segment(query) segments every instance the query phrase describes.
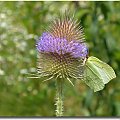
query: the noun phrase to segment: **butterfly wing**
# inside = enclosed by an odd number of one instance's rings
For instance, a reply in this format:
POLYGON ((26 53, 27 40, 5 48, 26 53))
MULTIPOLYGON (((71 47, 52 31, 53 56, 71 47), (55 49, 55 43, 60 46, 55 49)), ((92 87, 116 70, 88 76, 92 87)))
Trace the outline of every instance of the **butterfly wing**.
POLYGON ((116 75, 112 67, 107 64, 104 62, 95 57, 91 56, 89 59, 89 61, 93 63, 95 65, 97 72, 98 70, 101 77, 103 80, 104 84, 106 84, 111 80, 114 78, 116 78, 116 75))
POLYGON ((112 79, 116 77, 114 70, 107 64, 95 57, 92 56, 88 58, 86 62, 85 75, 84 81, 90 88, 94 90, 94 92, 101 90, 104 88, 104 84, 106 84, 112 79))

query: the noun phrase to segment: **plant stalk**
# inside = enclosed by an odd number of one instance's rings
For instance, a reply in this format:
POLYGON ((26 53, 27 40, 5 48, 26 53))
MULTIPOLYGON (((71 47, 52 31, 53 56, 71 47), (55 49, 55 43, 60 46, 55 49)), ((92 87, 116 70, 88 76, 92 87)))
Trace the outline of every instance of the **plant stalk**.
POLYGON ((56 82, 56 90, 57 88, 56 95, 56 104, 55 102, 56 108, 56 116, 63 116, 63 86, 64 82, 63 84, 64 81, 61 79, 57 79, 56 82))

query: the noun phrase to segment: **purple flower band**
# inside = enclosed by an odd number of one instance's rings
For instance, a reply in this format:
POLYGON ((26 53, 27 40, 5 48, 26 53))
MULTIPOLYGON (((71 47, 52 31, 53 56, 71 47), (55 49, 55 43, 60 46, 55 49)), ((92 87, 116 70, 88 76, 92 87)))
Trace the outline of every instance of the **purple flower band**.
POLYGON ((57 38, 53 37, 50 33, 46 32, 45 31, 39 39, 37 43, 37 50, 40 52, 46 52, 44 53, 48 52, 47 53, 49 52, 56 53, 60 55, 62 54, 63 55, 67 53, 69 53, 75 58, 80 58, 78 57, 84 58, 86 57, 88 53, 88 49, 85 43, 79 43, 79 42, 74 40, 70 41, 67 40, 63 38, 57 38))

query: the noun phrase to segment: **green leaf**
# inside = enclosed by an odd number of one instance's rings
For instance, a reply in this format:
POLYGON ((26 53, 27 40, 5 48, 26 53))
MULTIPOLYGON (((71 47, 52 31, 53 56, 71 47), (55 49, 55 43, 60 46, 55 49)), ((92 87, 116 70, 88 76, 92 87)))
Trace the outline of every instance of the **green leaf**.
POLYGON ((116 77, 114 70, 107 64, 95 57, 92 56, 88 58, 86 62, 86 67, 85 65, 86 69, 85 67, 85 74, 84 72, 85 76, 84 81, 90 88, 94 90, 94 92, 99 91, 103 89, 105 85, 106 84, 111 80, 116 77))

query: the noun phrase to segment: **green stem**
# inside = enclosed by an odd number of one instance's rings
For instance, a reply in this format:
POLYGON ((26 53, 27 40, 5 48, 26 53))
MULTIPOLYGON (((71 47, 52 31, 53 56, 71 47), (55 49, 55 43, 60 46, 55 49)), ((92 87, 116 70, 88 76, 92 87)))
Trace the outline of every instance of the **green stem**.
POLYGON ((56 89, 57 87, 56 96, 56 104, 55 102, 56 108, 56 116, 63 116, 63 82, 65 82, 61 79, 57 79, 56 82, 56 89))

